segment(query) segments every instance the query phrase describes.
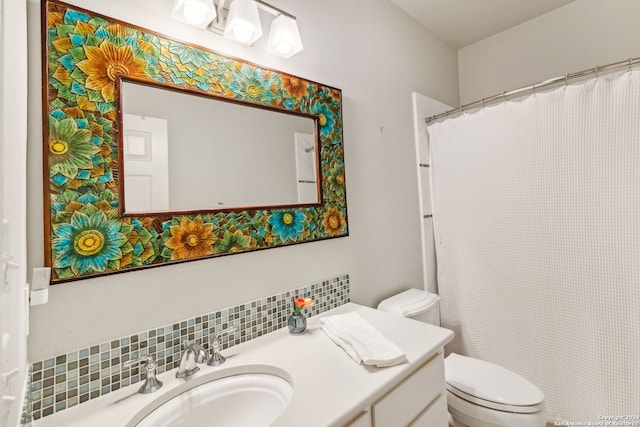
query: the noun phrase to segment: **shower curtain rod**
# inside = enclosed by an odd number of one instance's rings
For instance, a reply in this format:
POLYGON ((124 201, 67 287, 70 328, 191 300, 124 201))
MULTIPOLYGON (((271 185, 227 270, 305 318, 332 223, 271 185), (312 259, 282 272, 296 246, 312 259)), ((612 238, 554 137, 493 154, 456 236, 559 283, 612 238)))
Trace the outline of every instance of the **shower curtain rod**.
POLYGON ((564 76, 554 78, 513 90, 494 95, 447 111, 424 119, 428 125, 440 119, 445 118, 453 117, 471 109, 477 108, 504 101, 530 94, 542 89, 546 89, 552 86, 564 83, 568 85, 570 81, 588 77, 595 74, 596 76, 600 73, 613 72, 625 68, 631 69, 635 65, 640 64, 640 57, 622 61, 567 74, 564 76))

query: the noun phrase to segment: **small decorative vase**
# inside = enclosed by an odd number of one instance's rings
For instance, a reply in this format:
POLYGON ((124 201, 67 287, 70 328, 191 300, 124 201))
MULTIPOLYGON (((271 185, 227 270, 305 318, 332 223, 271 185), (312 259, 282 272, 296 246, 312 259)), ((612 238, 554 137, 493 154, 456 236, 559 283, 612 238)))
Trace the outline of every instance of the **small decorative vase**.
POLYGON ((300 312, 293 312, 288 318, 287 323, 290 333, 294 335, 298 335, 303 334, 306 328, 307 324, 305 316, 300 312))

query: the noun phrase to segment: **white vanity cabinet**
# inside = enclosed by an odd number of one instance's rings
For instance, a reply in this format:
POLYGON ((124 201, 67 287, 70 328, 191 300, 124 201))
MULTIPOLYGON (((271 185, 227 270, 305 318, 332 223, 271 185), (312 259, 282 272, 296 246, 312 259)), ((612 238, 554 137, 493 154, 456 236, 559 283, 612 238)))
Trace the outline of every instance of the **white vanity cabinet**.
POLYGON ((441 350, 437 353, 408 377, 381 398, 371 405, 370 411, 366 411, 346 426, 348 427, 399 427, 403 426, 420 427, 446 427, 448 423, 444 368, 444 359, 441 350))
POLYGON ((448 426, 448 414, 446 397, 446 393, 441 393, 410 425, 410 427, 444 427, 448 426))
MULTIPOLYGON (((431 407, 435 400, 442 395, 446 398, 445 389, 444 360, 441 350, 401 383, 378 401, 372 405, 372 412, 375 427, 393 427, 414 425, 413 422, 423 419, 419 422, 426 423, 433 427, 446 427, 446 424, 438 424, 429 420, 439 418, 438 407, 431 407)), ((446 415, 446 405, 443 413, 446 415)))

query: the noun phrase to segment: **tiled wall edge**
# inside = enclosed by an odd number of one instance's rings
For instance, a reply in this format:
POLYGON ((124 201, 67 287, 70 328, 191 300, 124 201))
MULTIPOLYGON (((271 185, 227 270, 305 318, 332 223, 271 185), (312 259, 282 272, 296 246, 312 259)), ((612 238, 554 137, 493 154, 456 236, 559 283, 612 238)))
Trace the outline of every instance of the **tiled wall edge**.
POLYGON ((223 349, 258 337, 286 326, 286 320, 291 311, 292 298, 298 296, 309 297, 314 300, 314 305, 304 310, 308 317, 313 316, 350 302, 349 278, 348 274, 317 283, 233 306, 171 324, 140 332, 83 348, 34 363, 30 367, 31 379, 27 401, 31 403, 23 415, 23 425, 28 425, 30 421, 45 417, 140 381, 144 376, 140 367, 122 369, 122 363, 142 355, 151 355, 158 365, 158 374, 176 368, 179 363, 182 341, 196 342, 208 347, 213 334, 234 324, 237 328, 236 332, 223 338, 223 349))
POLYGON ((22 404, 21 413, 20 424, 23 426, 29 426, 32 420, 31 413, 31 401, 30 397, 31 395, 30 390, 32 382, 32 365, 30 365, 25 378, 26 382, 22 404))

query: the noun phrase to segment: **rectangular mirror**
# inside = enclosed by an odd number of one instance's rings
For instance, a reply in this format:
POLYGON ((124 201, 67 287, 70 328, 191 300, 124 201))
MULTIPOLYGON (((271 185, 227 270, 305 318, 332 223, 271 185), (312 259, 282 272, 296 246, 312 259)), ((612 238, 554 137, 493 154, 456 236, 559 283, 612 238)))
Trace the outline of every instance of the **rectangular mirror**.
POLYGON ((122 136, 124 206, 124 214, 225 209, 255 206, 277 206, 311 204, 319 204, 318 179, 317 133, 315 117, 225 101, 216 97, 184 91, 177 91, 160 85, 122 79, 120 90, 122 114, 122 136))
POLYGON ((62 2, 46 0, 42 2, 43 62, 43 135, 45 263, 52 268, 51 281, 55 283, 176 263, 348 236, 342 117, 342 94, 339 89, 233 58, 62 2))

